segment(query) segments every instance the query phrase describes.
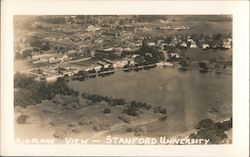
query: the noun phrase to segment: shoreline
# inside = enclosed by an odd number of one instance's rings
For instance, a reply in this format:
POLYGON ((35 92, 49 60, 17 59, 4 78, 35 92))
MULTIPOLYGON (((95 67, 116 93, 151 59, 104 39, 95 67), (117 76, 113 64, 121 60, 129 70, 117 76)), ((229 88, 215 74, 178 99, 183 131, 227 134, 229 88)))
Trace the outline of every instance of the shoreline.
MULTIPOLYGON (((167 136, 157 136, 147 135, 148 133, 152 133, 154 132, 149 132, 144 135, 140 136, 136 136, 131 134, 133 132, 127 132, 121 131, 127 128, 139 128, 143 126, 151 126, 149 125, 156 123, 154 122, 159 122, 159 118, 151 119, 153 118, 144 119, 142 116, 140 119, 136 120, 131 123, 128 124, 121 121, 113 124, 114 125, 110 125, 109 129, 96 132, 96 131, 92 130, 86 131, 89 129, 83 129, 80 134, 80 136, 77 136, 77 134, 68 132, 70 128, 71 127, 65 127, 67 134, 65 137, 77 139, 88 139, 89 141, 93 141, 98 140, 103 142, 98 144, 108 144, 104 142, 108 135, 109 136, 119 137, 126 138, 145 138, 147 137, 152 138, 156 138, 165 137, 168 139, 173 139, 171 140, 180 139, 189 139, 191 138, 187 138, 192 134, 198 131, 194 129, 180 133, 175 134, 177 135, 167 136)), ((60 138, 59 139, 54 137, 53 138, 54 131, 52 130, 58 130, 55 128, 60 127, 58 128, 63 128, 64 123, 63 122, 61 126, 54 127, 47 119, 44 123, 39 123, 39 119, 41 118, 34 117, 30 117, 31 119, 38 119, 33 122, 33 120, 30 122, 26 124, 17 124, 16 119, 15 122, 15 139, 19 137, 20 139, 21 137, 22 140, 22 136, 17 136, 16 131, 20 130, 20 126, 23 134, 23 132, 30 132, 34 131, 33 129, 37 130, 37 133, 41 131, 44 133, 42 134, 41 134, 37 137, 38 134, 33 137, 29 135, 25 137, 24 135, 23 139, 35 138, 50 138, 54 139, 55 138, 58 143, 55 144, 66 144, 64 140, 60 138), (45 136, 41 135, 45 134, 45 136), (18 130, 16 129, 19 128, 18 130)), ((214 122, 222 122, 227 120, 230 119, 230 115, 228 118, 224 118, 214 122)), ((24 110, 26 110, 23 108, 19 108, 19 110, 22 114, 26 114, 24 110)), ((16 112, 18 108, 15 107, 15 117, 19 116, 16 112)), ((88 144, 96 144, 98 143, 92 142, 94 143, 88 142, 88 144)), ((229 136, 230 141, 233 138, 229 136)), ((87 127, 86 125, 85 128, 87 127)))

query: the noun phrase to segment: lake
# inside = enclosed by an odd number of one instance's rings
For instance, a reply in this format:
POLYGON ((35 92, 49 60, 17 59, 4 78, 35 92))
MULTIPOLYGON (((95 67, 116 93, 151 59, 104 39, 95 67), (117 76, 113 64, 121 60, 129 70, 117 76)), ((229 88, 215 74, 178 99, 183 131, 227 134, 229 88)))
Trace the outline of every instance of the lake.
POLYGON ((232 75, 219 75, 213 72, 205 73, 201 73, 198 71, 180 71, 176 68, 156 68, 145 71, 135 72, 130 72, 126 73, 121 71, 117 72, 113 75, 105 77, 99 77, 85 81, 70 81, 69 85, 80 92, 84 92, 117 98, 123 98, 127 100, 136 100, 148 103, 148 104, 165 107, 168 111, 168 118, 165 126, 159 125, 150 128, 154 130, 168 131, 170 134, 176 132, 181 132, 193 129, 196 124, 201 120, 205 118, 210 118, 216 121, 233 116, 232 115, 232 75))

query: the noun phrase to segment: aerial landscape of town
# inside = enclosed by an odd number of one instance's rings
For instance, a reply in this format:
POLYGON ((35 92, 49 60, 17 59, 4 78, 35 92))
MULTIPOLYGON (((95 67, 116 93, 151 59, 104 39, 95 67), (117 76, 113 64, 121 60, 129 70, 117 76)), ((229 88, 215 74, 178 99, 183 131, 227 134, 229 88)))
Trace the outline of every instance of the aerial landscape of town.
POLYGON ((24 140, 29 138, 44 139, 54 139, 59 143, 70 143, 69 138, 87 140, 89 144, 150 144, 146 142, 139 143, 140 139, 161 139, 155 144, 205 144, 205 141, 195 142, 205 138, 209 144, 232 144, 232 62, 233 58, 232 15, 226 15, 16 15, 13 22, 14 28, 14 100, 15 138, 25 144, 42 142, 38 140, 24 140), (138 142, 131 142, 134 138, 138 138, 138 142), (164 141, 164 139, 175 139, 175 141, 164 141), (177 139, 186 139, 180 143, 177 139))

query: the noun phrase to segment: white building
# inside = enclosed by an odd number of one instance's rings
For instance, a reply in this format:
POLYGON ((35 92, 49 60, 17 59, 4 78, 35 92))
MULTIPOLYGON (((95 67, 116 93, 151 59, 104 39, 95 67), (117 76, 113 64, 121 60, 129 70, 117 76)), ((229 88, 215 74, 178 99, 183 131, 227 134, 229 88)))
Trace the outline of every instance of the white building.
POLYGON ((162 67, 167 66, 172 66, 174 65, 170 62, 158 62, 160 63, 156 63, 156 66, 162 67))
POLYGON ((190 48, 197 48, 197 47, 196 43, 191 43, 190 48))
POLYGON ((210 47, 209 44, 202 44, 202 49, 206 49, 210 47))
POLYGON ((89 25, 87 29, 85 30, 91 32, 101 30, 101 28, 93 26, 94 25, 89 25))
POLYGON ((52 63, 56 63, 60 62, 60 59, 58 58, 50 57, 48 61, 48 62, 52 64, 52 63))
POLYGON ((187 43, 185 42, 184 41, 181 45, 181 47, 186 48, 187 48, 187 43))
POLYGON ((131 48, 127 47, 128 48, 124 48, 123 50, 129 52, 131 51, 131 48))
POLYGON ((195 43, 193 39, 189 38, 188 40, 187 38, 187 42, 191 43, 195 43))
POLYGON ((120 60, 122 61, 118 61, 113 64, 113 67, 116 68, 123 68, 127 63, 128 65, 128 60, 120 60))
POLYGON ((100 64, 98 65, 105 67, 103 68, 107 68, 112 64, 100 61, 98 61, 97 64, 100 64))
POLYGON ((140 55, 137 54, 133 54, 131 58, 134 59, 140 55))
POLYGON ((230 41, 227 41, 223 42, 223 48, 231 49, 231 42, 230 41))
POLYGON ((49 58, 45 57, 39 59, 43 62, 48 62, 49 60, 49 58))
POLYGON ((54 75, 46 77, 47 82, 53 82, 57 80, 57 78, 64 76, 62 75, 54 75))
POLYGON ((148 46, 155 46, 155 43, 154 42, 150 42, 149 41, 148 46))
POLYGON ((172 53, 174 52, 170 53, 170 55, 171 57, 180 58, 179 54, 177 53, 172 53))
POLYGON ((113 48, 107 48, 103 50, 106 52, 114 51, 113 50, 113 48))

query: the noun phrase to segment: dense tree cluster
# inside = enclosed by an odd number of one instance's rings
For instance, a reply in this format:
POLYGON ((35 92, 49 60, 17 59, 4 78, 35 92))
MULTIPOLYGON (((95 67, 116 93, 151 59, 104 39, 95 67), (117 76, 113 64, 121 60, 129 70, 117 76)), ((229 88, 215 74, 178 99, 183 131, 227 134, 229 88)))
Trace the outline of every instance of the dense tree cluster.
POLYGON ((113 52, 109 53, 108 53, 104 51, 100 50, 96 52, 94 58, 92 59, 99 60, 103 60, 101 59, 106 58, 112 60, 119 59, 123 58, 121 56, 113 52))
POLYGON ((200 72, 208 72, 209 70, 209 68, 205 62, 199 62, 200 72))
POLYGON ((145 40, 144 39, 143 44, 139 50, 134 53, 139 55, 137 56, 139 57, 135 58, 135 61, 142 65, 152 64, 156 63, 165 59, 163 53, 160 52, 156 49, 147 45, 145 40))
POLYGON ((160 106, 158 106, 154 108, 154 113, 159 113, 165 115, 167 114, 167 109, 160 106))
POLYGON ((22 59, 31 58, 32 56, 32 50, 31 49, 27 49, 23 51, 21 52, 23 53, 16 53, 15 56, 16 59, 22 59))
POLYGON ((138 101, 131 101, 128 107, 129 108, 124 109, 123 112, 124 113, 125 113, 132 116, 139 116, 139 114, 143 113, 142 109, 149 110, 153 107, 152 106, 148 104, 138 101))
MULTIPOLYGON (((122 98, 113 98, 105 96, 102 96, 94 94, 82 93, 82 98, 87 99, 94 103, 99 103, 103 101, 107 102, 109 106, 126 106, 125 110, 124 108, 122 112, 123 113, 124 113, 131 116, 139 116, 140 113, 142 113, 142 110, 149 110, 153 107, 152 106, 144 102, 138 101, 133 101, 127 102, 122 98)), ((158 112, 157 113, 167 114, 167 113, 166 109, 160 108, 162 109, 158 112)), ((105 112, 109 112, 108 109, 105 109, 105 112)))
POLYGON ((123 99, 121 98, 113 98, 105 96, 98 95, 94 94, 82 93, 82 98, 87 99, 94 103, 97 103, 103 101, 107 102, 109 105, 114 106, 123 106, 128 103, 123 99))
POLYGON ((210 139, 210 143, 215 144, 219 144, 223 143, 223 140, 227 139, 227 135, 225 132, 232 128, 232 117, 231 119, 226 121, 220 122, 215 123, 213 120, 209 119, 204 119, 200 121, 196 127, 197 131, 198 129, 197 133, 194 133, 189 136, 189 138, 207 139, 210 139))
POLYGON ((139 110, 140 108, 135 106, 137 105, 133 103, 132 102, 128 108, 123 110, 123 113, 125 113, 131 116, 137 116, 142 112, 139 110))
POLYGON ((111 113, 111 109, 109 108, 105 108, 103 111, 104 114, 110 114, 111 113))
POLYGON ((14 105, 17 106, 27 106, 36 104, 41 103, 43 99, 44 100, 49 99, 49 100, 53 99, 55 95, 59 94, 64 95, 79 96, 79 92, 72 89, 67 86, 66 82, 63 78, 59 78, 56 82, 52 83, 47 83, 34 81, 34 79, 28 76, 23 74, 17 73, 14 77, 14 87, 18 90, 15 90, 14 95, 14 105))

